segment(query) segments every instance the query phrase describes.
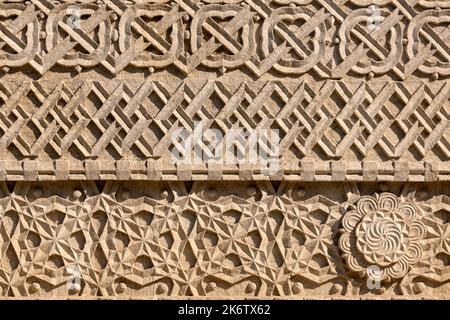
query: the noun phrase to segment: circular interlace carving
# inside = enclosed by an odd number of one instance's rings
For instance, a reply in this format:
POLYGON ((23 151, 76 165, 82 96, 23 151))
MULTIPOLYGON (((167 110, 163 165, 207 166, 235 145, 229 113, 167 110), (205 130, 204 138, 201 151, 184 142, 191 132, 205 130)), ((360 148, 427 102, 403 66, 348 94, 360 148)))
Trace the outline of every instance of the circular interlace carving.
POLYGON ((352 65, 351 69, 358 74, 380 74, 385 73, 393 69, 401 57, 403 48, 402 43, 402 30, 397 13, 392 13, 386 10, 382 10, 376 7, 372 7, 359 9, 352 11, 343 22, 339 32, 340 43, 338 52, 344 63, 352 65), (384 46, 388 49, 382 52, 375 48, 378 44, 384 46), (386 19, 390 23, 384 23, 386 19))
POLYGON ((344 252, 344 256, 351 271, 357 272, 366 275, 369 267, 376 266, 380 269, 380 280, 389 280, 403 277, 408 271, 411 265, 417 263, 421 257, 422 250, 419 244, 425 233, 425 228, 420 219, 419 209, 412 203, 408 202, 389 193, 383 193, 379 195, 361 197, 354 209, 346 213, 342 221, 344 231, 339 242, 340 249, 344 252))
POLYGON ((0 67, 20 67, 31 61, 39 49, 39 23, 33 8, 30 10, 25 11, 26 7, 25 5, 17 4, 0 4, 0 40, 2 44, 0 47, 0 67), (28 20, 27 24, 8 23, 3 21, 17 16, 20 17, 24 20, 28 20), (20 46, 15 43, 20 38, 22 33, 26 33, 26 37, 23 41, 23 46, 20 46), (12 46, 14 53, 2 50, 5 44, 12 46))
POLYGON ((49 14, 46 23, 46 46, 48 52, 55 52, 55 59, 58 58, 58 64, 68 67, 80 66, 81 67, 93 67, 105 60, 111 47, 111 24, 108 13, 105 13, 104 7, 101 7, 95 4, 85 3, 74 5, 67 3, 56 6, 49 14))
POLYGON ((262 27, 262 48, 263 52, 266 57, 276 50, 279 45, 286 43, 289 48, 285 49, 285 54, 273 67, 281 73, 290 74, 300 74, 306 72, 318 64, 323 57, 325 52, 325 40, 326 30, 324 22, 319 23, 315 26, 310 22, 314 16, 314 12, 305 7, 283 7, 273 11, 270 17, 266 19, 262 27), (295 31, 290 30, 288 26, 293 26, 298 22, 302 26, 295 31))
POLYGON ((130 64, 136 67, 154 67, 161 68, 166 67, 175 62, 182 53, 184 49, 183 39, 184 29, 181 18, 176 19, 172 18, 175 22, 171 25, 165 25, 161 23, 162 17, 171 14, 172 7, 170 5, 158 4, 138 4, 125 10, 121 18, 119 25, 119 47, 122 53, 124 53, 131 48, 136 47, 141 48, 134 53, 134 57, 130 64), (149 32, 149 31, 142 28, 142 24, 146 25, 144 18, 157 21, 153 21, 148 26, 150 31, 155 30, 168 35, 170 44, 169 48, 165 48, 165 53, 160 52, 156 53, 149 51, 159 45, 149 32))
POLYGON ((419 70, 427 74, 450 75, 450 60, 447 53, 450 49, 449 42, 450 37, 448 30, 450 23, 450 10, 426 10, 415 16, 408 26, 407 33, 408 40, 407 51, 408 58, 412 61, 417 60, 417 57, 425 57, 424 62, 417 66, 419 70), (435 37, 439 34, 439 38, 435 37))
POLYGON ((201 60, 203 65, 210 68, 235 68, 240 66, 252 57, 255 50, 255 26, 251 15, 244 15, 243 7, 231 4, 221 5, 212 4, 202 6, 196 13, 192 20, 190 29, 191 37, 190 42, 194 57, 201 60), (205 37, 209 34, 213 35, 207 41, 205 37), (220 52, 224 49, 228 53, 220 52), (218 28, 212 26, 217 24, 218 28))

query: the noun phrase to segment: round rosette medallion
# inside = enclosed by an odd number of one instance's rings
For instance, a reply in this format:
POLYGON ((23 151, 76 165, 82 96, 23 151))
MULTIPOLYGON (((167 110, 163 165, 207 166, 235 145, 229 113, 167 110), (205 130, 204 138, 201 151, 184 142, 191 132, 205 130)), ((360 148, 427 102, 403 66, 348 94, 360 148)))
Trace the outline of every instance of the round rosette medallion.
POLYGON ((420 242, 425 234, 425 227, 420 220, 420 211, 413 203, 389 193, 383 193, 379 195, 361 197, 351 211, 347 212, 342 220, 343 232, 339 241, 339 246, 350 270, 365 276, 374 266, 379 272, 379 279, 385 281, 401 278, 407 273, 411 266, 420 260, 422 253, 420 242))

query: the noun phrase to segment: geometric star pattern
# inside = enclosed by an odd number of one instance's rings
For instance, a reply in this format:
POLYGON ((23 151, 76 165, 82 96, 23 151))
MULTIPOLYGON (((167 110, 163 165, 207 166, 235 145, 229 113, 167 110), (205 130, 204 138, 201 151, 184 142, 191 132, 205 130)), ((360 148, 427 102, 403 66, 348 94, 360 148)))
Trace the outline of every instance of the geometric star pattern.
MULTIPOLYGON (((317 186, 286 182, 211 183, 203 182, 86 182, 63 183, 16 182, 2 185, 0 232, 0 286, 2 296, 87 296, 226 296, 230 294, 245 296, 323 296, 328 295, 347 296, 365 294, 365 281, 354 277, 343 259, 338 244, 342 218, 362 192, 354 185, 342 184, 330 186, 330 191, 323 193, 317 186)), ((425 214, 422 220, 427 229, 423 257, 401 281, 404 294, 414 294, 415 277, 419 276, 444 285, 448 278, 448 260, 450 256, 448 238, 449 197, 444 196, 421 199, 416 195, 418 205, 425 214)), ((405 198, 410 200, 417 187, 409 187, 409 191, 400 191, 405 198)), ((387 282, 384 290, 375 294, 381 294, 392 289, 387 282)))

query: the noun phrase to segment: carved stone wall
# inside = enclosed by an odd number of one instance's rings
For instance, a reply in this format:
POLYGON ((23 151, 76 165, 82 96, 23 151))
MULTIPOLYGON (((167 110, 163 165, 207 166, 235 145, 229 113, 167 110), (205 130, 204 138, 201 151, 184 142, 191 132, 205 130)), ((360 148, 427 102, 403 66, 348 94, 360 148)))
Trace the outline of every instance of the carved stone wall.
MULTIPOLYGON (((450 297, 450 1, 425 0, 0 0, 0 297, 20 297, 215 297, 356 298, 365 297, 450 297), (279 166, 267 173, 258 162, 220 163, 210 160, 182 164, 173 160, 175 131, 195 132, 201 122, 203 132, 212 129, 224 134, 236 128, 278 131, 279 166)), ((209 141, 201 141, 200 152, 211 152, 209 141)), ((241 140, 235 139, 232 146, 242 148, 241 140)))

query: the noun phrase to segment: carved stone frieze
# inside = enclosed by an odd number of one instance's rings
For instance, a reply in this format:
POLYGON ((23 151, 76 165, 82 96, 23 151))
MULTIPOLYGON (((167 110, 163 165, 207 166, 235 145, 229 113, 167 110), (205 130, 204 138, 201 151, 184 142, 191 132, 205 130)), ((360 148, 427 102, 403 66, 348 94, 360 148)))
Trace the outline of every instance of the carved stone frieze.
POLYGON ((0 287, 3 296, 12 297, 97 297, 162 297, 166 296, 241 297, 364 297, 401 295, 405 297, 444 297, 449 290, 450 228, 450 196, 448 183, 430 184, 325 183, 263 182, 115 182, 22 182, 1 184, 0 207, 3 213, 0 223, 0 287), (377 266, 382 273, 380 288, 369 290, 368 266, 377 266), (80 273, 78 286, 73 286, 73 269, 80 273))
POLYGON ((0 0, 0 298, 88 298, 249 297, 318 298, 450 298, 450 1, 436 0, 0 0))

